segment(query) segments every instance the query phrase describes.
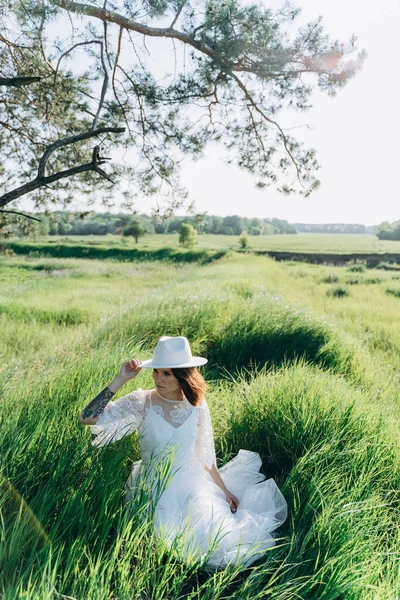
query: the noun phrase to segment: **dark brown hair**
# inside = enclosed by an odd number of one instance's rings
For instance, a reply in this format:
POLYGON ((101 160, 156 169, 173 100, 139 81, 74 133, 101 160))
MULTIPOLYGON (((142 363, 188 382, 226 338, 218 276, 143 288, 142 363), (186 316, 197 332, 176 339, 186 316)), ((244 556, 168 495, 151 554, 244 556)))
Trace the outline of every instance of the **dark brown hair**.
POLYGON ((199 372, 195 366, 190 368, 172 368, 171 370, 180 383, 183 392, 187 400, 194 406, 198 406, 200 403, 207 389, 207 385, 203 377, 199 372))

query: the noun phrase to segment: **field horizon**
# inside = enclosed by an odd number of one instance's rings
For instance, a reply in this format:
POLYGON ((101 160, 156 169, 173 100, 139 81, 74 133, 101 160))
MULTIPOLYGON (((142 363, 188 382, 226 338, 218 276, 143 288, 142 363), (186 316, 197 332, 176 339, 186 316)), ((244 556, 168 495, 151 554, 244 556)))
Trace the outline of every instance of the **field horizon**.
MULTIPOLYGON (((334 253, 400 253, 400 241, 384 240, 379 240, 376 236, 368 234, 335 234, 313 233, 300 233, 296 234, 284 234, 249 236, 249 249, 258 250, 334 253)), ((139 249, 153 249, 163 247, 179 247, 179 233, 174 233, 168 234, 147 234, 140 238, 138 244, 131 238, 109 234, 102 236, 88 235, 84 236, 58 235, 42 237, 38 236, 27 243, 41 243, 58 244, 62 242, 68 244, 78 244, 83 242, 88 244, 112 246, 133 247, 139 249)), ((212 250, 239 249, 239 235, 197 234, 195 248, 212 250)), ((11 242, 24 243, 18 238, 13 238, 11 242)), ((8 240, 1 242, 7 247, 8 240)))

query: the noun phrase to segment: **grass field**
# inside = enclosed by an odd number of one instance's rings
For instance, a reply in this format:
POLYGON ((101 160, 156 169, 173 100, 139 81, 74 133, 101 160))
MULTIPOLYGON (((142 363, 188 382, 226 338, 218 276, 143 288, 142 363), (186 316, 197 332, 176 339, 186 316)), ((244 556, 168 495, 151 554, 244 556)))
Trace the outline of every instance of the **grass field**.
MULTIPOLYGON (((400 464, 399 437, 400 275, 356 266, 338 267, 275 262, 265 257, 232 254, 206 265, 11 257, 0 260, 0 359, 1 403, 0 455, 3 475, 0 550, 2 600, 71 598, 92 600, 270 599, 338 600, 396 600, 400 585, 400 540, 399 515, 400 464), (120 501, 123 485, 139 449, 135 435, 100 451, 90 445, 90 433, 77 423, 78 411, 112 378, 122 361, 131 356, 150 357, 155 340, 162 335, 187 335, 195 353, 204 353, 210 360, 203 372, 210 386, 208 398, 214 426, 218 459, 221 466, 243 447, 261 454, 266 475, 275 477, 289 503, 289 517, 276 547, 244 573, 232 568, 210 575, 191 564, 184 564, 153 537, 150 523, 127 516, 120 501)), ((150 386, 150 373, 143 373, 127 389, 150 386)))
MULTIPOLYGON (((256 250, 267 250, 340 253, 345 252, 356 252, 361 253, 365 252, 382 253, 389 252, 400 253, 400 241, 379 240, 376 236, 360 234, 297 234, 293 235, 249 236, 250 247, 256 250)), ((112 235, 102 236, 51 236, 42 240, 51 243, 60 243, 60 241, 71 243, 99 244, 135 247, 140 249, 178 246, 178 234, 146 235, 136 245, 134 240, 112 235)), ((198 234, 196 248, 205 249, 239 249, 239 236, 198 234)))

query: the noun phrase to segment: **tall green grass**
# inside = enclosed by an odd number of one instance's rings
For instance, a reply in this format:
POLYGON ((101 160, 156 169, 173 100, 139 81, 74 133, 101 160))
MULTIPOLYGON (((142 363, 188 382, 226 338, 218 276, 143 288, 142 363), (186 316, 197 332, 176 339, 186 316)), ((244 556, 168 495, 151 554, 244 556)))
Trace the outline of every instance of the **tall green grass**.
MULTIPOLYGON (((381 362, 381 355, 391 361, 397 338, 396 330, 387 339, 392 349, 362 345, 358 325, 347 331, 342 302, 350 310, 355 298, 327 299, 325 286, 318 282, 333 269, 285 266, 252 257, 241 257, 207 266, 142 265, 129 274, 132 265, 71 262, 66 279, 39 276, 46 269, 24 269, 33 275, 6 284, 26 291, 27 299, 1 303, 11 307, 33 307, 35 297, 44 298, 47 285, 60 300, 89 311, 91 323, 64 326, 66 338, 57 337, 58 324, 31 322, 7 314, 3 320, 25 328, 27 334, 36 328, 53 328, 57 344, 30 354, 35 360, 13 357, 11 339, 7 343, 7 358, 3 366, 0 411, 0 459, 4 485, 0 486, 0 591, 4 600, 40 600, 66 596, 99 600, 241 598, 356 600, 395 599, 400 583, 398 560, 400 550, 399 521, 400 457, 398 447, 399 436, 390 417, 398 418, 398 386, 381 362), (150 357, 155 341, 163 334, 189 336, 194 352, 205 353, 210 363, 203 369, 210 386, 208 398, 213 421, 219 466, 243 448, 261 453, 265 475, 275 477, 289 503, 289 520, 277 533, 277 546, 255 565, 242 572, 232 567, 212 575, 193 561, 183 564, 174 548, 168 549, 154 537, 150 519, 140 520, 141 505, 129 513, 122 503, 123 485, 140 453, 136 434, 98 451, 90 443, 90 434, 76 419, 82 407, 113 378, 123 360, 133 356, 150 357), (96 309, 111 303, 112 293, 123 299, 116 312, 110 309, 96 319, 96 309), (322 317, 319 302, 336 311, 337 319, 322 317), (305 276, 294 278, 289 272, 301 268, 305 276), (85 289, 91 300, 83 303, 85 289), (83 277, 69 277, 78 270, 83 277)), ((152 386, 151 372, 143 372, 121 392, 152 386)), ((377 285, 372 288, 390 306, 399 304, 377 285)), ((382 322, 370 320, 370 333, 378 336, 382 322)), ((362 290, 358 298, 360 312, 364 308, 362 290)), ((18 274, 24 268, 11 267, 18 274)))
POLYGON ((26 323, 34 323, 44 324, 53 323, 57 325, 74 326, 84 323, 88 323, 89 319, 89 313, 83 309, 75 308, 56 310, 58 309, 48 310, 44 310, 34 307, 29 308, 9 303, 7 304, 0 304, 0 316, 4 315, 10 318, 14 321, 22 321, 26 323))
POLYGON ((235 289, 236 295, 232 297, 230 285, 217 290, 202 281, 193 283, 190 291, 186 291, 185 296, 181 293, 182 285, 175 285, 160 298, 157 292, 145 298, 122 316, 123 328, 120 317, 111 320, 94 335, 94 345, 102 342, 125 347, 127 353, 131 351, 130 344, 135 345, 139 342, 144 352, 150 354, 160 335, 184 335, 193 341, 193 352, 204 352, 210 360, 206 370, 210 377, 218 377, 223 371, 230 373, 237 372, 243 368, 250 370, 266 365, 271 366, 302 358, 310 362, 346 375, 358 377, 359 370, 354 348, 325 323, 295 305, 286 302, 284 298, 271 294, 261 288, 243 283, 235 289))
MULTIPOLYGON (((397 526, 398 520, 399 458, 397 445, 377 418, 359 417, 352 404, 367 400, 348 384, 320 368, 298 364, 267 373, 261 372, 251 380, 240 378, 233 382, 222 381, 212 386, 209 402, 214 419, 218 456, 221 465, 243 447, 260 452, 267 475, 276 477, 289 503, 289 520, 279 533, 279 544, 254 567, 241 574, 231 570, 212 576, 198 570, 194 564, 186 565, 153 538, 150 524, 130 521, 121 504, 122 487, 132 461, 137 458, 137 440, 125 439, 100 452, 89 445, 89 433, 78 426, 76 418, 79 408, 101 384, 100 379, 112 375, 118 356, 107 356, 100 352, 109 370, 100 374, 95 368, 97 356, 81 354, 79 374, 72 359, 62 372, 53 372, 46 382, 34 382, 32 393, 13 424, 9 421, 2 435, 1 455, 8 459, 6 473, 40 520, 53 544, 34 549, 34 555, 16 551, 15 543, 6 559, 4 598, 24 597, 28 588, 33 597, 44 598, 54 590, 74 597, 127 598, 142 593, 143 597, 170 598, 225 597, 232 594, 245 600, 256 597, 343 598, 376 598, 383 589, 394 594, 399 581, 391 559, 398 550, 397 526), (19 424, 23 412, 25 428, 19 424)), ((13 537, 7 536, 2 556, 20 532, 14 525, 13 537)), ((146 375, 137 382, 147 387, 146 375)))

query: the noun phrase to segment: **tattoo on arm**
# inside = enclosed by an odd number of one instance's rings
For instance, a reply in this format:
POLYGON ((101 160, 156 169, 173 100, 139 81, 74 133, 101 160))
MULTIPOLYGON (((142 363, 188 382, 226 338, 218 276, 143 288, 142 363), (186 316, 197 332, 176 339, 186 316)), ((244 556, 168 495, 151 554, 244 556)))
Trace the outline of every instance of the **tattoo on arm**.
POLYGON ((101 416, 100 415, 104 410, 106 406, 110 401, 114 394, 107 386, 86 406, 82 412, 82 417, 85 419, 101 416))

